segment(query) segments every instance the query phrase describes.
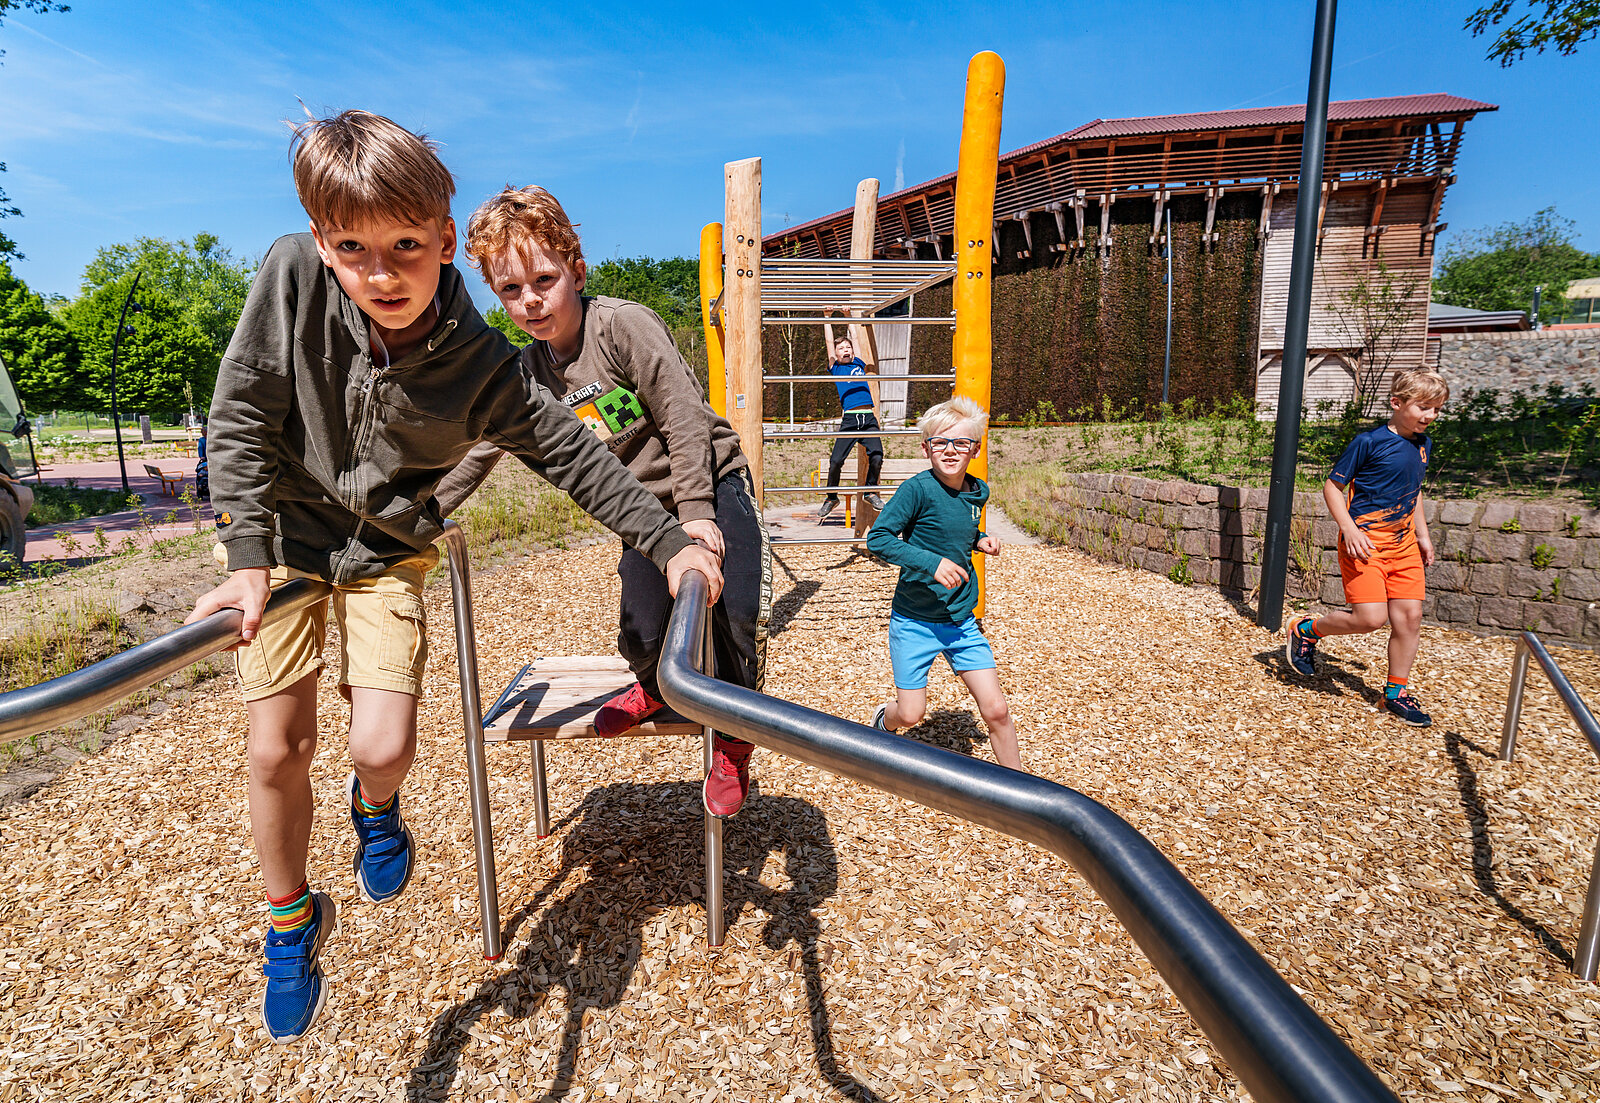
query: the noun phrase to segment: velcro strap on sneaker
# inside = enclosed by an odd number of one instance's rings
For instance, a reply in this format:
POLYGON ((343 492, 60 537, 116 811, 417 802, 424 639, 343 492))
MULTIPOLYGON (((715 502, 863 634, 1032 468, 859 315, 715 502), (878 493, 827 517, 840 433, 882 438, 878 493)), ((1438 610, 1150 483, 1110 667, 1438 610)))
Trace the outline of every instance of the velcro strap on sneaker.
POLYGON ((362 850, 363 858, 385 858, 402 852, 405 848, 405 837, 403 832, 396 832, 372 840, 364 844, 362 850))
POLYGON ((263 969, 263 975, 271 979, 303 979, 310 974, 311 961, 301 946, 274 946, 269 944, 265 951, 266 960, 263 969))

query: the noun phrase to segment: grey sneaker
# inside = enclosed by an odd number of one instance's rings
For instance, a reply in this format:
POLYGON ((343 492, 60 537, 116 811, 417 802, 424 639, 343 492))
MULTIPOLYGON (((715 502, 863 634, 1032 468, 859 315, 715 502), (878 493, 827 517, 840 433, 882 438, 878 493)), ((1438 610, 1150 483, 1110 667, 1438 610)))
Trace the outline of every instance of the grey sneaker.
POLYGON ((838 505, 838 499, 833 496, 829 496, 824 499, 818 512, 817 516, 818 522, 827 519, 832 513, 838 505))
POLYGON ((883 510, 884 506, 883 500, 875 493, 868 492, 862 495, 863 501, 874 510, 880 512, 883 510))

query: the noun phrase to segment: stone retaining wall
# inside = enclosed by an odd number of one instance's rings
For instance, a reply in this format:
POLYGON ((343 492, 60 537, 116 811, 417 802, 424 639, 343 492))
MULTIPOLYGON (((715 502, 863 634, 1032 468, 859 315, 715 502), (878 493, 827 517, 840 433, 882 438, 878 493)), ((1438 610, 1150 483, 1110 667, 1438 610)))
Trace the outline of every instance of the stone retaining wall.
MULTIPOLYGON (((1512 633, 1530 628, 1551 642, 1593 647, 1600 641, 1600 510, 1544 503, 1425 499, 1429 528, 1439 559, 1428 573, 1428 594, 1423 614, 1428 623, 1482 633, 1512 633)), ((1097 557, 1161 573, 1178 582, 1212 585, 1240 594, 1252 593, 1259 584, 1268 490, 1077 472, 1051 491, 1052 536, 1097 557)), ((1337 530, 1319 494, 1297 493, 1295 499, 1287 595, 1332 606, 1345 605, 1336 551, 1337 530)))
POLYGON ((1439 335, 1439 367, 1457 397, 1467 390, 1534 391, 1559 382, 1572 392, 1587 384, 1600 391, 1600 328, 1592 329, 1439 335))

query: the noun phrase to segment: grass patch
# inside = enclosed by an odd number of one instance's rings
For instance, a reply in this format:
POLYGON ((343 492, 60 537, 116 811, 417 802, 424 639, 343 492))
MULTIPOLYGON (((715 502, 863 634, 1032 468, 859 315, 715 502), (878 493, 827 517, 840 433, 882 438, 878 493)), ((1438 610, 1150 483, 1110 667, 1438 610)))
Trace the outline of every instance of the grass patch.
POLYGON ((565 548, 574 539, 598 535, 606 531, 565 494, 554 489, 518 462, 508 459, 498 464, 483 485, 452 516, 463 529, 474 569, 502 559, 511 553, 542 548, 565 548))
POLYGON ((45 483, 32 486, 36 499, 27 517, 26 524, 30 528, 75 521, 130 508, 129 496, 120 490, 112 490, 80 487, 70 478, 64 485, 45 483))
POLYGON ((128 630, 105 594, 92 591, 42 603, 36 615, 21 623, 13 633, 0 639, 0 692, 21 688, 70 673, 139 642, 136 636, 128 630))

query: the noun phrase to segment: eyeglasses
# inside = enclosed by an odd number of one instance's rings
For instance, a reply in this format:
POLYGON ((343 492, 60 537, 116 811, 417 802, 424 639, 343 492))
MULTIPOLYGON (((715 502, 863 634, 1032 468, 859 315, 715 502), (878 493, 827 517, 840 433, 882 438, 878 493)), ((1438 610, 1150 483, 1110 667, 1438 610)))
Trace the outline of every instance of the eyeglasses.
POLYGON ((981 442, 977 439, 967 438, 956 438, 932 437, 926 439, 925 443, 931 450, 939 452, 974 453, 978 450, 981 442))

